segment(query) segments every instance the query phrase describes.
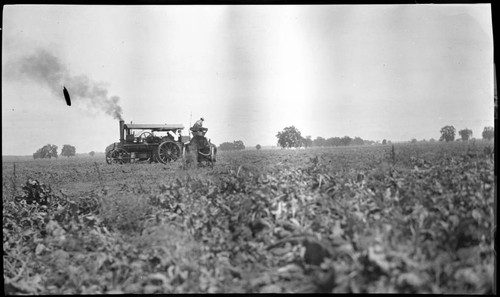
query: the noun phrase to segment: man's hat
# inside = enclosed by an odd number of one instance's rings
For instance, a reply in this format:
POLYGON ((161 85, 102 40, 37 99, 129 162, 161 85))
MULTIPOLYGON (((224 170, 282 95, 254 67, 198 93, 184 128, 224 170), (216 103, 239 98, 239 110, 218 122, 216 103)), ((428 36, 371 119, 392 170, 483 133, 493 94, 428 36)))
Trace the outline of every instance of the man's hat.
POLYGON ((204 121, 204 118, 202 116, 201 120, 204 121))

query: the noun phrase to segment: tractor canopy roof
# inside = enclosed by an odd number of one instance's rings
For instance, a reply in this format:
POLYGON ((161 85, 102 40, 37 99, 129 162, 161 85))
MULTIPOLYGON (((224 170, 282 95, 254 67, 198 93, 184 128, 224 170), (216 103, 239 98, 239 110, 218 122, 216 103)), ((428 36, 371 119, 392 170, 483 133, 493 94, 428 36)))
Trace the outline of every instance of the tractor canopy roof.
POLYGON ((124 128, 129 129, 138 129, 145 130, 147 129, 153 131, 171 131, 179 129, 184 129, 184 126, 181 124, 124 124, 124 128))

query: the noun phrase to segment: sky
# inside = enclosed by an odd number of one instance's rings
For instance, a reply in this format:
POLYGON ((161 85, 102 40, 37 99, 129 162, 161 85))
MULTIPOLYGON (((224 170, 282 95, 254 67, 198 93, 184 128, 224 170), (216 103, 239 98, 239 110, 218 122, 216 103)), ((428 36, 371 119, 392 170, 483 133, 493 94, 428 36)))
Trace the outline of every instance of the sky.
POLYGON ((277 132, 293 125, 305 136, 330 138, 348 136, 371 140, 408 141, 412 139, 439 139, 441 127, 452 124, 458 131, 467 128, 473 130, 473 137, 481 138, 483 127, 494 125, 493 43, 491 4, 424 4, 420 5, 172 5, 162 6, 4 5, 2 31, 2 155, 30 155, 46 144, 76 146, 76 153, 103 152, 106 146, 119 140, 119 119, 139 124, 183 124, 186 128, 202 117, 208 130, 207 136, 215 145, 240 139, 248 147, 277 145, 277 132), (62 91, 64 86, 68 89, 73 104, 67 107, 62 91))

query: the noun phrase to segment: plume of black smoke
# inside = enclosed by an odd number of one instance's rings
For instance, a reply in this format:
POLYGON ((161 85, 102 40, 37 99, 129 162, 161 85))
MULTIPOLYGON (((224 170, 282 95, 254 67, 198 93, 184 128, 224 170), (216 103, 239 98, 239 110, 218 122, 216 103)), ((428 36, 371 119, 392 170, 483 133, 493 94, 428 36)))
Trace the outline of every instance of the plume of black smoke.
POLYGON ((48 51, 44 49, 40 49, 31 55, 22 57, 14 62, 9 64, 6 70, 7 77, 33 80, 47 87, 59 98, 64 84, 73 98, 85 100, 94 108, 101 110, 119 120, 122 120, 122 109, 119 103, 119 96, 113 96, 109 97, 107 88, 105 84, 90 80, 86 75, 71 76, 67 68, 58 58, 48 51))

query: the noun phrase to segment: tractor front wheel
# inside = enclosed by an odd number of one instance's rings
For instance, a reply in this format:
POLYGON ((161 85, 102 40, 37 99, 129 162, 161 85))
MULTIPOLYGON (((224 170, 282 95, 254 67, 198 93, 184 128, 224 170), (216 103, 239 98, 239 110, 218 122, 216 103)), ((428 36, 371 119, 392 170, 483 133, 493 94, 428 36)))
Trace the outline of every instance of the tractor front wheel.
POLYGON ((109 164, 116 163, 121 164, 130 162, 130 154, 126 151, 123 149, 113 149, 108 152, 106 156, 106 162, 109 164))
POLYGON ((106 163, 108 164, 112 164, 113 160, 112 155, 114 150, 112 149, 113 150, 109 150, 106 154, 106 163))

